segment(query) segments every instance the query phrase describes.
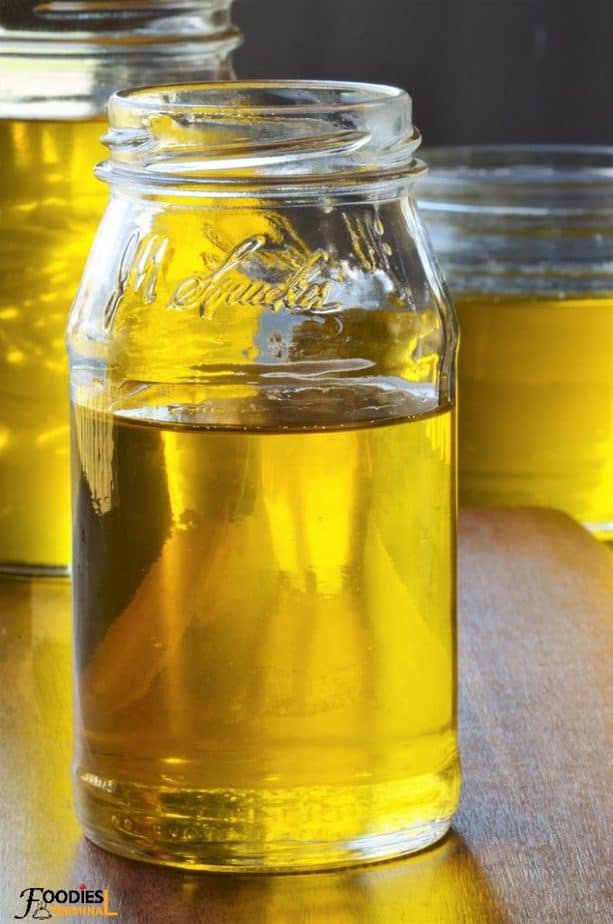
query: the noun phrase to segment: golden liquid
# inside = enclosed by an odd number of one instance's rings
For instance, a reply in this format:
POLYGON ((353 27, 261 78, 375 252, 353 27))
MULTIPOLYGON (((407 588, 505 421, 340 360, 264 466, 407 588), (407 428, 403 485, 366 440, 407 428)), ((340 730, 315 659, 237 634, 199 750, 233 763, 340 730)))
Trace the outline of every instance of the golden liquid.
POLYGON ((171 409, 156 409, 156 420, 95 412, 74 406, 75 518, 75 599, 77 670, 76 776, 78 812, 90 838, 118 852, 166 863, 258 869, 341 865, 361 857, 382 857, 417 848, 441 836, 457 806, 459 786, 455 714, 455 498, 452 486, 453 418, 450 411, 345 429, 233 429, 178 422, 171 409))
POLYGON ((461 325, 459 444, 460 502, 465 504, 546 506, 564 510, 604 538, 613 536, 613 298, 571 298, 561 299, 467 296, 457 298, 456 305, 461 325))
POLYGON ((64 334, 67 316, 108 192, 93 176, 93 167, 105 154, 99 139, 104 126, 99 122, 0 121, 0 149, 2 156, 0 185, 0 567, 11 563, 21 567, 66 567, 70 560, 70 510, 68 397, 64 334))

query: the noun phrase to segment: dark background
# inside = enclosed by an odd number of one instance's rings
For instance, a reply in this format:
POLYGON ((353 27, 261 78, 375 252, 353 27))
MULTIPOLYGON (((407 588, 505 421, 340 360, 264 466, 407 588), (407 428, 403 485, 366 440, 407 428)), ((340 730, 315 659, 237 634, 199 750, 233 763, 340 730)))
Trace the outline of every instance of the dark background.
POLYGON ((613 143, 613 0, 236 0, 233 18, 247 36, 235 59, 239 77, 293 77, 358 79, 390 83, 405 87, 414 99, 414 118, 428 144, 507 142, 613 143))

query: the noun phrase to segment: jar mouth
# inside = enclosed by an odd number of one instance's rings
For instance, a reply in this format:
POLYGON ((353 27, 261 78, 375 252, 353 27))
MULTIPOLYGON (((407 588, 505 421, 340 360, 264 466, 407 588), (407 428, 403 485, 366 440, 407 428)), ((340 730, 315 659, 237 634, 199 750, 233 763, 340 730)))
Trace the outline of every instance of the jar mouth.
POLYGON ((541 214, 545 212, 577 213, 600 211, 613 212, 613 147, 606 146, 552 145, 478 145, 428 149, 424 154, 431 169, 428 178, 420 190, 420 206, 426 210, 495 211, 510 213, 541 214))
POLYGON ((265 192, 269 195, 285 195, 290 186, 314 193, 323 186, 378 184, 423 172, 423 165, 412 156, 422 139, 412 123, 412 102, 407 92, 391 86, 350 82, 258 80, 179 84, 120 91, 109 102, 109 132, 104 138, 112 157, 100 167, 97 174, 113 183, 128 182, 185 195, 204 190, 211 195, 248 195, 265 192))
POLYGON ((121 110, 148 112, 162 109, 167 113, 189 113, 202 118, 207 116, 219 119, 230 118, 232 108, 246 118, 250 115, 274 115, 282 117, 320 112, 347 112, 374 107, 380 108, 388 102, 397 102, 401 107, 411 102, 406 91, 392 86, 366 83, 310 80, 238 80, 174 85, 164 85, 117 91, 111 101, 110 118, 118 116, 121 110))

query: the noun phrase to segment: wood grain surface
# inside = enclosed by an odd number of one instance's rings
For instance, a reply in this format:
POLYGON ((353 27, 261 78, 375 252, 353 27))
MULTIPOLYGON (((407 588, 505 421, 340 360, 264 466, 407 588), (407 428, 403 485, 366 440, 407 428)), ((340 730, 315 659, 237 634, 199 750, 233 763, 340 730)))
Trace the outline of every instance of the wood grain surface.
POLYGON ((70 589, 67 582, 0 580, 0 921, 10 921, 24 909, 18 893, 29 886, 108 888, 115 922, 184 924, 431 924, 496 924, 500 922, 607 922, 613 919, 608 838, 612 822, 608 749, 611 739, 610 676, 613 611, 613 554, 565 516, 549 511, 463 511, 460 534, 460 625, 461 741, 464 777, 462 804, 452 832, 439 847, 407 859, 343 872, 285 876, 248 876, 184 873, 119 859, 92 846, 81 836, 72 808, 70 776, 70 589))

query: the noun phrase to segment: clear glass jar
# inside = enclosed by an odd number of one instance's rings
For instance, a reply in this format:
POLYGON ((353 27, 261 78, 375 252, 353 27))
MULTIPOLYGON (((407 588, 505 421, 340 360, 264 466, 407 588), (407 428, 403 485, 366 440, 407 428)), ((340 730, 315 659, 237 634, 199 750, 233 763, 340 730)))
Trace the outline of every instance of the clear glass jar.
POLYGON ((110 850, 163 864, 256 870, 329 867, 412 851, 437 840, 449 826, 458 798, 455 667, 454 315, 415 210, 411 189, 425 167, 413 157, 420 137, 412 125, 410 98, 402 91, 365 84, 273 83, 169 86, 114 95, 110 105, 109 160, 97 171, 112 191, 68 324, 73 432, 74 594, 76 653, 75 783, 78 812, 88 837, 110 850))
POLYGON ((230 0, 131 2, 27 3, 0 3, 0 149, 3 155, 0 176, 0 570, 65 574, 70 558, 69 432, 64 332, 67 314, 106 199, 105 189, 93 176, 93 166, 106 155, 99 141, 108 98, 115 89, 152 82, 231 77, 231 53, 240 38, 229 22, 230 0))
POLYGON ((566 511, 602 538, 613 538, 613 148, 583 147, 493 147, 434 149, 427 155, 433 170, 419 190, 419 205, 454 297, 461 326, 459 441, 460 502, 467 504, 548 506, 566 511))

